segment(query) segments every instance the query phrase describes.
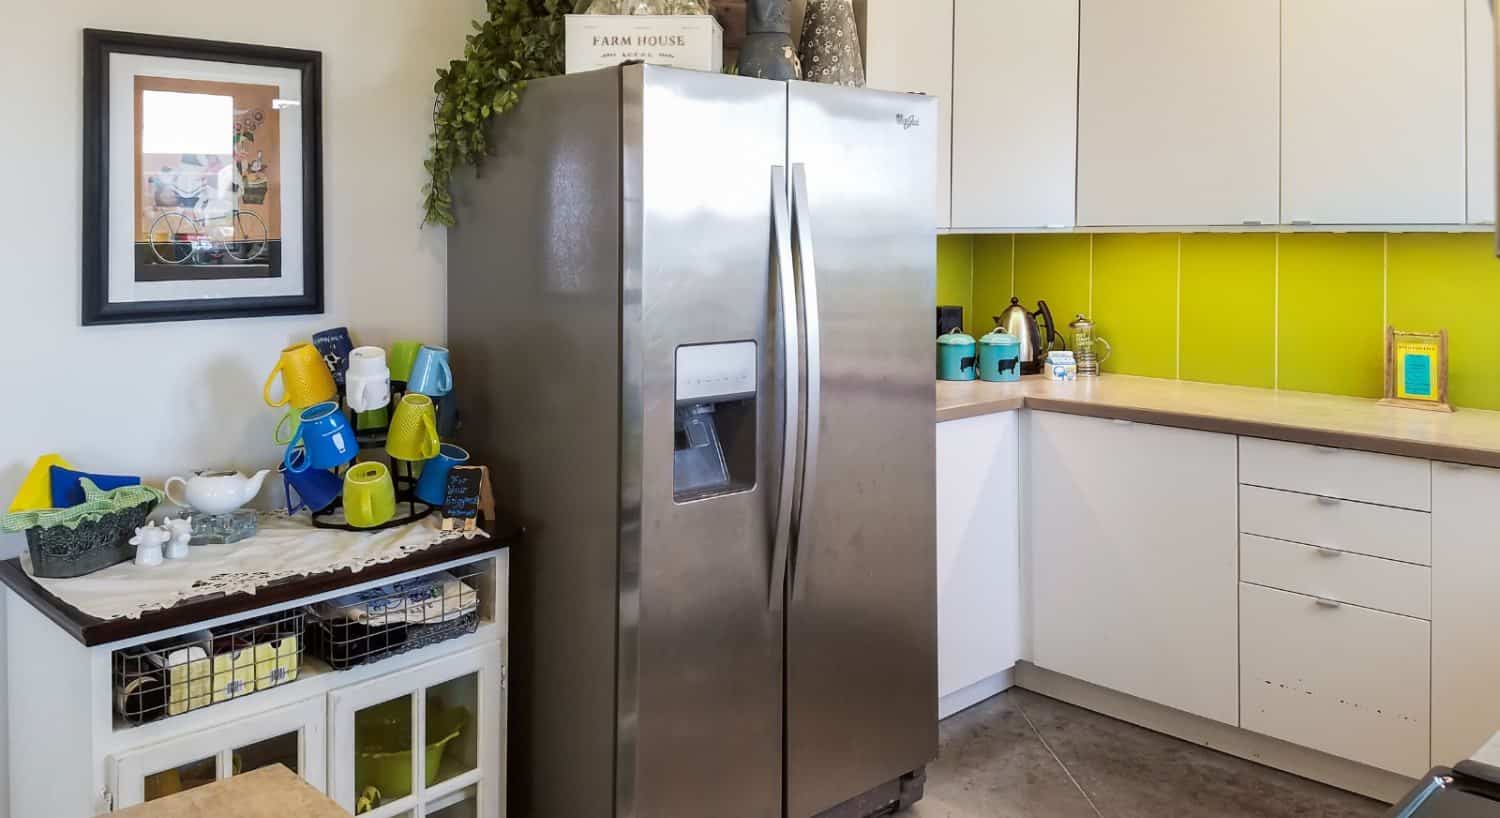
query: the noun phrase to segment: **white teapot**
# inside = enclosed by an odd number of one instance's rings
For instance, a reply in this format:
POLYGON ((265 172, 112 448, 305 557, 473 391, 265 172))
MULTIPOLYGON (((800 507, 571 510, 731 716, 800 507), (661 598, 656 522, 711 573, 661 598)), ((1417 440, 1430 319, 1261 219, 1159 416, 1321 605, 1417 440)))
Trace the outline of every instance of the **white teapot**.
POLYGON ((249 478, 237 472, 200 470, 188 479, 174 476, 167 480, 164 488, 168 499, 174 504, 207 514, 221 514, 236 510, 252 500, 259 492, 270 470, 264 469, 249 478), (174 493, 174 487, 180 487, 180 493, 174 493))

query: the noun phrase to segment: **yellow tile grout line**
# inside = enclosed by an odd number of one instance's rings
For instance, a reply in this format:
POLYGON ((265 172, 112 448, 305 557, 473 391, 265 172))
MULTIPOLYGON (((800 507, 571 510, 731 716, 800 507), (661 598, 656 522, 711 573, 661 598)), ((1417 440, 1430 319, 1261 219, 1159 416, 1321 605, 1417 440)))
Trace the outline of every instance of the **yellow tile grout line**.
POLYGON ((1381 330, 1384 334, 1385 327, 1389 325, 1389 294, 1388 290, 1389 270, 1389 233, 1383 233, 1383 259, 1382 282, 1382 317, 1381 330))
POLYGON ((1016 297, 1016 249, 1017 237, 1013 232, 1010 236, 1010 271, 1011 275, 1010 292, 1010 297, 1016 297))
POLYGON ((1274 244, 1273 285, 1273 389, 1279 390, 1279 340, 1279 317, 1280 297, 1279 293, 1280 281, 1280 245, 1281 233, 1276 233, 1274 244))
POLYGON ((1181 293, 1182 279, 1182 249, 1183 235, 1178 232, 1177 237, 1176 279, 1175 295, 1176 299, 1175 334, 1176 349, 1175 378, 1181 381, 1182 325, 1181 321, 1182 315, 1182 297, 1181 293))
POLYGON ((1088 315, 1092 321, 1096 319, 1093 300, 1094 294, 1094 244, 1095 234, 1089 233, 1089 240, 1088 300, 1088 315))

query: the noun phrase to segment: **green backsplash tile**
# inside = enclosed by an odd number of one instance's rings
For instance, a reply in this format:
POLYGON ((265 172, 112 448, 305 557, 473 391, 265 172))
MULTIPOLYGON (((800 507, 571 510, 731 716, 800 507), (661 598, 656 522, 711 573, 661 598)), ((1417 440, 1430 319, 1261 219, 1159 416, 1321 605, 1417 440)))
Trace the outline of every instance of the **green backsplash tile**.
POLYGON ((1383 395, 1384 234, 1315 234, 1285 234, 1279 237, 1279 388, 1377 398, 1383 395))
POLYGON ((1487 234, 1394 234, 1389 237, 1388 286, 1388 321, 1398 329, 1416 331, 1448 330, 1450 348, 1450 402, 1457 406, 1500 410, 1500 381, 1494 370, 1496 313, 1500 306, 1500 261, 1494 257, 1494 236, 1487 234))
POLYGON ((1187 380, 1268 388, 1275 385, 1275 350, 1276 236, 1271 234, 1234 234, 1206 233, 1182 235, 1180 286, 1180 378, 1187 380))
POLYGON ((1011 235, 987 235, 974 238, 973 272, 974 278, 973 284, 974 328, 977 335, 988 332, 994 325, 993 318, 1009 305, 1012 294, 1012 259, 1015 237, 1011 235))
POLYGON ((1015 235, 1014 295, 1030 310, 1036 310, 1038 300, 1046 300, 1059 325, 1058 330, 1065 333, 1067 323, 1078 312, 1088 312, 1090 308, 1090 236, 1081 234, 1032 235, 1015 235))
MULTIPOLYGON (((1179 237, 1175 234, 1112 234, 1095 236, 1093 255, 1093 314, 1098 334, 1112 345, 1113 353, 1102 366, 1103 371, 1172 379, 1177 374, 1177 276, 1179 237)), ((1076 311, 1056 315, 1060 325, 1072 320, 1076 311)))
POLYGON ((965 331, 971 333, 976 326, 973 320, 973 240, 967 236, 938 236, 937 241, 937 286, 936 301, 939 306, 962 306, 964 310, 965 331))

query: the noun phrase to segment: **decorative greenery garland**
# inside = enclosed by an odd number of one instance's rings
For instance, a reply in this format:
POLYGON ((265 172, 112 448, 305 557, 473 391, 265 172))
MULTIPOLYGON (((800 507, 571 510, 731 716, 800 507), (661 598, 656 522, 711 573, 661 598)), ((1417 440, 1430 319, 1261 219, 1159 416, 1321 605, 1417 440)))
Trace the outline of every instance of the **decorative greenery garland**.
POLYGON ((475 33, 467 36, 464 57, 438 70, 430 155, 424 164, 429 180, 423 189, 426 224, 454 225, 450 184, 453 172, 458 164, 477 166, 489 152, 486 131, 491 116, 513 109, 529 80, 563 73, 564 16, 572 11, 575 0, 487 0, 488 19, 474 22, 475 33))

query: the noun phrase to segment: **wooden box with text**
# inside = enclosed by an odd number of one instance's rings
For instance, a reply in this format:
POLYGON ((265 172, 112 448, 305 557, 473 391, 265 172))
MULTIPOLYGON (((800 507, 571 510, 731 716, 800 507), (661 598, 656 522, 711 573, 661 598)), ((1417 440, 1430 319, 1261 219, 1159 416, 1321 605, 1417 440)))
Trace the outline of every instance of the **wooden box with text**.
POLYGON ((637 60, 652 64, 721 73, 723 65, 723 29, 712 15, 655 16, 651 15, 568 15, 566 19, 566 40, 565 51, 566 73, 570 74, 616 66, 626 61, 637 60))

